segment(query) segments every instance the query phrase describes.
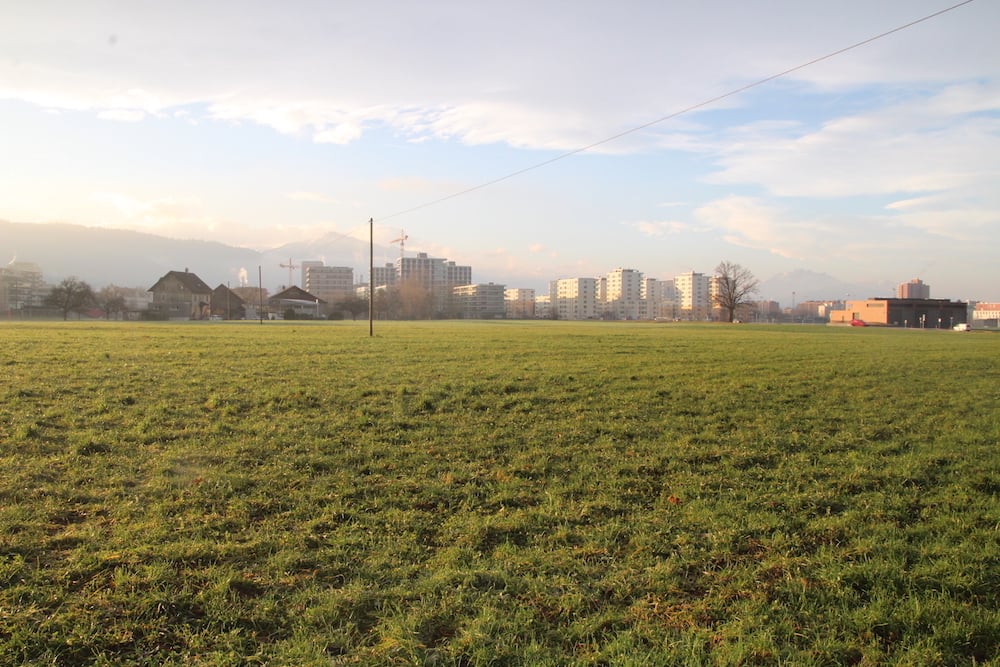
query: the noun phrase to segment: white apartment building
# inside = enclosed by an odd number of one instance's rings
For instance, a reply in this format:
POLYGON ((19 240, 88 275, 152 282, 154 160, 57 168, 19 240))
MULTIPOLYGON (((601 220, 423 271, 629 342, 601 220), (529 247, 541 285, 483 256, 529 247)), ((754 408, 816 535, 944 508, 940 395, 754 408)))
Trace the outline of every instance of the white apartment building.
POLYGON ((642 281, 640 315, 641 319, 676 319, 678 307, 677 300, 677 294, 673 280, 661 280, 653 278, 644 278, 642 281))
POLYGON ((301 270, 301 282, 299 283, 304 289, 307 282, 308 270, 315 267, 322 267, 326 264, 321 260, 303 260, 297 265, 301 270))
POLYGON ((354 294, 354 282, 353 269, 349 267, 339 267, 323 266, 323 262, 310 262, 303 262, 303 289, 313 295, 330 304, 334 304, 354 294))
POLYGON ((383 266, 376 266, 372 267, 372 274, 370 278, 370 284, 374 285, 376 289, 380 287, 391 286, 396 283, 397 275, 397 270, 395 265, 391 263, 387 263, 383 266))
POLYGON ((552 314, 558 319, 574 320, 597 319, 600 315, 598 297, 598 278, 564 278, 550 282, 550 305, 552 314))
POLYGON ((605 316, 617 320, 633 320, 641 318, 641 306, 643 273, 632 269, 617 268, 606 275, 602 282, 602 286, 604 311, 605 316))
POLYGON ((538 295, 535 297, 534 312, 534 316, 539 319, 550 319, 552 314, 551 307, 551 296, 546 294, 547 295, 538 295))
POLYGON ((30 310, 30 308, 42 306, 49 287, 44 281, 41 268, 36 263, 15 261, 5 266, 0 268, 0 310, 7 317, 30 310))
POLYGON ((708 319, 712 309, 711 292, 711 278, 700 273, 691 271, 675 277, 674 281, 679 309, 679 317, 684 319, 699 320, 708 319))
POLYGON ((461 266, 452 261, 430 257, 425 253, 419 253, 414 257, 401 257, 396 263, 396 283, 407 283, 419 285, 432 294, 434 313, 444 313, 452 294, 452 287, 472 284, 472 266, 461 266))
POLYGON ((396 282, 413 282, 433 292, 443 289, 448 289, 457 285, 467 285, 472 283, 472 271, 471 266, 459 266, 453 261, 448 261, 442 258, 429 257, 426 253, 419 253, 414 257, 401 257, 396 263, 396 282))
POLYGON ((492 283, 486 284, 472 284, 452 287, 452 303, 458 316, 463 319, 492 319, 503 318, 505 314, 505 286, 492 283))
POLYGON ((522 288, 507 288, 504 293, 506 317, 509 319, 531 319, 535 317, 535 301, 536 297, 534 289, 522 288))

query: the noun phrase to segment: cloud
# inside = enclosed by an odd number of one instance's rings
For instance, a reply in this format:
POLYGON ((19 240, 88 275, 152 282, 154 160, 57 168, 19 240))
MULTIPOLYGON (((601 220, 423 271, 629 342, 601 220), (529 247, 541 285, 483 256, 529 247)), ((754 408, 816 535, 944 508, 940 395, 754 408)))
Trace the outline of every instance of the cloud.
POLYGON ((802 220, 791 216, 789 212, 756 198, 741 196, 731 196, 709 203, 695 210, 694 218, 708 228, 718 231, 726 242, 740 246, 763 250, 783 258, 806 259, 826 256, 841 235, 836 227, 816 221, 802 220))
POLYGON ((720 169, 708 179, 711 183, 760 185, 773 194, 784 197, 830 197, 929 192, 987 185, 999 170, 995 155, 1000 154, 1000 118, 984 113, 1000 109, 1000 82, 950 87, 930 96, 911 96, 905 102, 833 119, 814 130, 794 125, 751 125, 736 129, 721 143, 717 161, 720 169))
POLYGON ((313 134, 313 140, 318 143, 329 143, 341 145, 350 143, 361 138, 362 133, 362 129, 360 125, 353 123, 339 123, 334 126, 318 131, 313 134))
POLYGON ((97 115, 100 119, 127 122, 138 122, 144 119, 146 115, 145 111, 134 109, 112 109, 99 112, 97 115))
MULTIPOLYGON (((763 8, 731 1, 686 6, 643 2, 628 12, 602 3, 578 3, 570 25, 558 6, 515 0, 502 6, 403 5, 378 1, 353 5, 299 2, 300 12, 262 2, 204 5, 181 1, 168 6, 123 6, 115 15, 114 40, 109 43, 107 17, 83 4, 65 7, 56 16, 43 5, 27 5, 0 28, 0 40, 9 56, 0 63, 0 98, 27 100, 43 107, 113 113, 123 110, 154 115, 195 104, 216 120, 256 123, 286 134, 305 134, 317 142, 340 145, 358 140, 369 127, 388 127, 411 140, 452 139, 471 145, 499 143, 534 149, 571 150, 663 116, 919 17, 937 8, 908 2, 886 3, 874 18, 867 3, 852 0, 827 9, 784 0, 763 8), (552 26, 559 26, 559 41, 552 41, 552 26)), ((793 75, 796 82, 827 89, 962 77, 969 80, 994 74, 993 34, 1000 10, 990 3, 977 3, 793 75), (926 48, 926 35, 933 29, 937 48, 926 48)), ((675 146, 690 136, 657 128, 600 147, 601 152, 623 152, 675 146)), ((714 109, 746 103, 740 96, 714 105, 714 109)))
MULTIPOLYGON (((994 186, 1000 176, 1000 116, 1000 82, 975 82, 948 86, 936 91, 905 95, 902 101, 831 119, 812 129, 801 123, 758 123, 732 129, 717 147, 716 162, 720 169, 704 179, 711 183, 756 187, 772 195, 774 207, 814 200, 813 208, 841 209, 871 198, 889 198, 883 216, 857 216, 836 226, 820 225, 826 239, 838 239, 838 249, 854 243, 841 234, 846 224, 857 234, 871 238, 873 221, 898 231, 903 226, 922 236, 926 234, 965 242, 990 240, 989 231, 1000 223, 1000 196, 994 186)), ((726 206, 717 202, 701 209, 715 221, 736 220, 735 208, 745 217, 740 224, 718 221, 719 227, 730 230, 732 240, 790 257, 813 256, 819 248, 797 232, 801 225, 785 224, 776 209, 763 216, 744 200, 730 200, 726 206)), ((817 215, 814 211, 805 216, 816 224, 817 215)))
POLYGON ((996 230, 1000 227, 1000 195, 991 190, 976 198, 966 198, 962 192, 948 191, 941 193, 891 202, 885 208, 893 214, 891 219, 897 224, 940 237, 966 242, 992 243, 995 239, 996 230))
POLYGON ((164 235, 175 238, 195 238, 225 243, 230 245, 262 249, 280 246, 292 239, 313 238, 339 231, 336 224, 328 222, 313 222, 301 224, 283 224, 264 227, 247 224, 214 215, 208 211, 199 199, 192 197, 164 197, 150 200, 138 198, 126 193, 104 191, 91 194, 92 201, 109 205, 120 216, 111 226, 164 235))
POLYGON ((687 231, 698 231, 698 227, 682 221, 668 220, 666 221, 640 221, 624 222, 623 224, 633 228, 645 235, 656 238, 687 231))

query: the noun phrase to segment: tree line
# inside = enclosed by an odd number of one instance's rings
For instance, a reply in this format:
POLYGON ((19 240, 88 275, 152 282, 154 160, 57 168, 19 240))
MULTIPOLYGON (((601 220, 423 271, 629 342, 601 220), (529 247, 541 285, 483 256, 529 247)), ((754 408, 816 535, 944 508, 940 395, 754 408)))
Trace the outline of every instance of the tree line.
POLYGON ((126 299, 117 286, 110 285, 96 291, 86 282, 74 277, 68 277, 52 288, 44 300, 45 305, 59 309, 65 321, 71 312, 79 315, 93 308, 99 308, 103 310, 107 319, 115 318, 126 311, 126 299))

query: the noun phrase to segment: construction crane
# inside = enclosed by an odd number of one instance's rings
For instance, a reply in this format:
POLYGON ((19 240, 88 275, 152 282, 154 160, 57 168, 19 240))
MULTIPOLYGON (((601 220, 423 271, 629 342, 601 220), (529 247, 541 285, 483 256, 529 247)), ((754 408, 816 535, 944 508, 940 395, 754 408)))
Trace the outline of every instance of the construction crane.
POLYGON ((288 264, 281 263, 280 267, 284 268, 288 268, 289 272, 289 281, 287 286, 289 287, 293 286, 293 270, 301 267, 298 265, 294 264, 292 258, 289 258, 288 264))
POLYGON ((404 254, 404 248, 405 242, 408 238, 404 230, 401 229, 400 237, 392 240, 388 243, 392 244, 399 243, 400 247, 400 257, 402 261, 404 254))

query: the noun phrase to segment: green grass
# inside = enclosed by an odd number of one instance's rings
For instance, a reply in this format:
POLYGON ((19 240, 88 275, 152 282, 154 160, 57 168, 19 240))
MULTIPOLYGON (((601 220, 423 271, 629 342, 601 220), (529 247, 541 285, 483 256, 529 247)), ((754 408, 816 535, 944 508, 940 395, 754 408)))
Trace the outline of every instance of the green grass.
POLYGON ((0 664, 213 665, 271 664, 606 665, 1000 665, 1000 335, 909 330, 592 323, 390 323, 367 337, 367 323, 11 324, 0 328, 0 664))

